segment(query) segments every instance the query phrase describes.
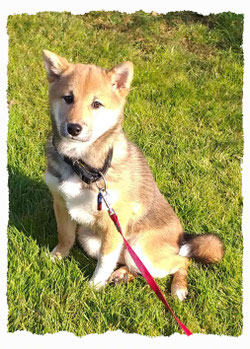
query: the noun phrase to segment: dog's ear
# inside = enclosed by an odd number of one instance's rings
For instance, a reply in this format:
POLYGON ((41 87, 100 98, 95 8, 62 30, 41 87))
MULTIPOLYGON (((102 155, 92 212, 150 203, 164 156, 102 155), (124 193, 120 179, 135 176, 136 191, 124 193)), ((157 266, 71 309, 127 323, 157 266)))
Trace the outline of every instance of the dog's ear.
POLYGON ((133 63, 129 61, 127 61, 117 65, 110 70, 108 71, 108 75, 110 78, 114 89, 119 91, 121 95, 125 97, 128 94, 133 77, 134 71, 133 63))
POLYGON ((43 50, 42 53, 44 63, 47 74, 47 78, 49 82, 52 82, 59 78, 62 73, 66 71, 69 66, 69 65, 68 61, 64 58, 54 53, 47 50, 43 50))

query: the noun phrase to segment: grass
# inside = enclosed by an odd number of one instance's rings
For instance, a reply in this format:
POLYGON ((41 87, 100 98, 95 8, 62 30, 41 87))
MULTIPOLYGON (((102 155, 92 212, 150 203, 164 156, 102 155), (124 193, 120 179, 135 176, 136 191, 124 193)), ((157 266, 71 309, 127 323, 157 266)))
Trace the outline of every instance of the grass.
POLYGON ((119 329, 127 333, 137 333, 149 336, 167 336, 180 330, 170 313, 162 306, 141 277, 126 286, 107 287, 100 292, 94 292, 87 283, 94 270, 96 262, 84 255, 77 243, 67 259, 53 264, 47 253, 57 244, 56 229, 51 197, 44 183, 44 174, 46 166, 44 147, 50 128, 46 78, 41 57, 41 50, 45 47, 75 62, 93 63, 108 68, 124 60, 132 60, 135 66, 135 77, 125 110, 124 128, 129 138, 139 146, 146 156, 160 189, 177 213, 187 232, 198 233, 212 232, 218 234, 225 244, 225 257, 221 263, 207 267, 192 261, 189 271, 189 297, 183 304, 170 296, 170 277, 157 281, 178 317, 194 332, 235 336, 242 334, 242 243, 241 220, 242 215, 241 164, 243 153, 242 107, 243 54, 242 47, 243 16, 228 12, 205 17, 193 12, 175 12, 155 16, 140 11, 133 14, 114 12, 93 12, 83 15, 47 12, 30 15, 25 14, 10 16, 8 20, 9 50, 8 82, 9 122, 8 145, 8 160, 10 201, 8 239, 8 283, 9 331, 25 330, 38 334, 69 331, 79 336, 119 329))

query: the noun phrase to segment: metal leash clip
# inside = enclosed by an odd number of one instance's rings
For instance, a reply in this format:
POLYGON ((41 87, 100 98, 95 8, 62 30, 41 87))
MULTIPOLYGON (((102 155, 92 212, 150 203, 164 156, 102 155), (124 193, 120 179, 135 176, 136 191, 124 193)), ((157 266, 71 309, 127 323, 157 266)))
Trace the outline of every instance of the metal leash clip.
POLYGON ((104 182, 104 187, 100 187, 98 184, 98 182, 96 182, 96 185, 99 191, 97 199, 97 207, 98 211, 101 211, 102 209, 102 201, 104 201, 107 208, 110 214, 112 214, 114 211, 111 206, 110 199, 110 197, 107 190, 107 182, 105 177, 100 171, 100 174, 104 182))

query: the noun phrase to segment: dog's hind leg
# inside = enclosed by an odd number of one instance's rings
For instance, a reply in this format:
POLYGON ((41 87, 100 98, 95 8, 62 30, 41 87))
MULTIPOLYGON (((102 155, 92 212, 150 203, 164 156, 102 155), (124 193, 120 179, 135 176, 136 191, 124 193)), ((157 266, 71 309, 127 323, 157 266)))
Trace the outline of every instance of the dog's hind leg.
POLYGON ((114 284, 125 283, 132 281, 136 276, 136 275, 131 273, 128 268, 127 266, 121 266, 121 267, 114 271, 111 275, 108 281, 110 284, 114 284))
POLYGON ((188 293, 187 273, 188 265, 188 260, 187 258, 186 265, 182 267, 177 271, 174 273, 172 282, 171 287, 171 291, 172 295, 182 301, 185 300, 186 297, 188 293))
MULTIPOLYGON (((187 278, 188 258, 178 255, 179 250, 178 245, 170 244, 166 241, 164 236, 158 231, 147 231, 149 232, 144 232, 142 236, 138 236, 131 245, 135 252, 143 262, 147 269, 154 278, 162 278, 170 274, 174 274, 172 286, 172 294, 183 301, 188 293, 187 288, 187 278)), ((138 269, 128 253, 126 249, 124 253, 125 258, 125 262, 131 273, 140 273, 138 269)))

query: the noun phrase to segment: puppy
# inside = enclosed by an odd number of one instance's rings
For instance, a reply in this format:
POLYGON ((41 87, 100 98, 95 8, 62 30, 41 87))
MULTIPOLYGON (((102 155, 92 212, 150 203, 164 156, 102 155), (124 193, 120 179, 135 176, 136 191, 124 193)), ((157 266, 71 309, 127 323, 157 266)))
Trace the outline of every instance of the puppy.
POLYGON ((117 213, 124 235, 154 278, 162 278, 169 274, 174 274, 171 289, 173 295, 183 301, 188 294, 187 273, 189 258, 194 258, 207 263, 220 261, 223 255, 223 245, 220 239, 212 234, 193 236, 185 233, 181 224, 175 213, 158 189, 145 158, 139 149, 127 139, 122 129, 123 110, 133 77, 133 63, 124 62, 108 70, 89 64, 73 64, 54 53, 44 49, 43 58, 49 84, 49 96, 53 135, 48 139, 47 151, 48 165, 46 175, 46 181, 54 200, 54 208, 58 232, 58 243, 51 253, 53 257, 63 257, 67 256, 77 237, 85 252, 97 260, 97 265, 90 282, 97 288, 104 286, 108 282, 131 281, 139 272, 136 266, 125 248, 121 237, 110 218, 105 205, 98 211, 97 199, 100 188, 104 186, 103 174, 107 183, 110 203, 117 213))

